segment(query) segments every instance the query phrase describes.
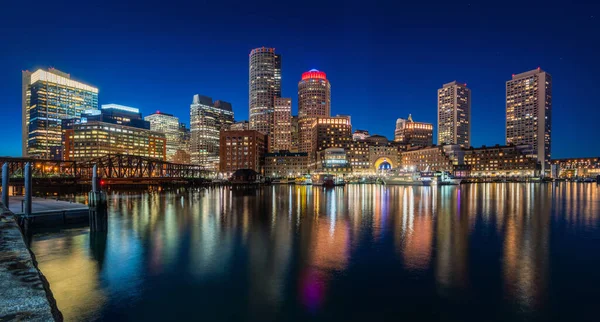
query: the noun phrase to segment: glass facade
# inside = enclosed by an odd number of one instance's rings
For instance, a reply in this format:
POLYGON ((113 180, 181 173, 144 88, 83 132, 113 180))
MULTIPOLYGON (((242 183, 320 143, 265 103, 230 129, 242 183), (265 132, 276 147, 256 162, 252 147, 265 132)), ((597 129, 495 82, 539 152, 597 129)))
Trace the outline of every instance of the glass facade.
POLYGON ((190 144, 191 162, 202 166, 209 170, 218 171, 219 163, 220 131, 229 129, 233 123, 234 117, 231 104, 223 101, 217 101, 213 102, 212 98, 196 94, 190 107, 190 121, 191 139, 190 144))
POLYGON ((81 160, 101 157, 111 154, 118 154, 156 158, 166 160, 166 140, 164 134, 145 129, 104 122, 93 121, 91 122, 74 124, 72 130, 65 130, 66 137, 65 142, 71 142, 65 145, 65 153, 69 155, 71 160, 81 160))
POLYGON ((23 71, 23 104, 22 108, 23 124, 23 131, 22 135, 24 156, 45 159, 62 159, 62 120, 79 117, 86 110, 98 110, 98 89, 70 79, 70 75, 54 69, 40 70, 32 73, 28 71, 23 71))
POLYGON ((184 142, 180 125, 179 119, 171 114, 157 112, 143 118, 150 123, 150 128, 151 130, 165 134, 166 140, 166 156, 168 161, 172 161, 177 151, 185 149, 184 142))

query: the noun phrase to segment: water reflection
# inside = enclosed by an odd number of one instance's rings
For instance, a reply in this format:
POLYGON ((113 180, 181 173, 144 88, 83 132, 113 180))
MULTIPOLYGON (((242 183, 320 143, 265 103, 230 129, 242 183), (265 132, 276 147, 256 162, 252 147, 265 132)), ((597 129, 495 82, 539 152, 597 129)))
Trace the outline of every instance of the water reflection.
MULTIPOLYGON (((595 237, 596 249, 600 211, 600 190, 596 185, 573 184, 476 184, 457 187, 418 187, 354 185, 332 189, 290 185, 255 188, 232 187, 197 190, 182 189, 164 193, 118 193, 111 196, 108 234, 89 234, 86 228, 34 235, 32 248, 67 320, 142 318, 149 320, 163 320, 175 314, 191 314, 200 310, 215 313, 214 319, 255 320, 302 320, 309 317, 349 316, 377 310, 376 302, 365 294, 374 294, 368 279, 377 284, 377 293, 386 298, 394 298, 400 292, 419 294, 389 308, 390 312, 402 312, 420 304, 431 307, 430 319, 447 309, 444 301, 452 301, 454 309, 466 315, 465 303, 479 304, 498 316, 507 318, 551 316, 550 299, 563 296, 549 281, 560 281, 561 276, 550 276, 557 270, 552 251, 571 258, 577 255, 563 250, 561 241, 568 237, 575 246, 579 235, 595 237), (168 302, 168 309, 157 309, 156 302, 168 302)), ((575 268, 559 266, 563 273, 575 268)))

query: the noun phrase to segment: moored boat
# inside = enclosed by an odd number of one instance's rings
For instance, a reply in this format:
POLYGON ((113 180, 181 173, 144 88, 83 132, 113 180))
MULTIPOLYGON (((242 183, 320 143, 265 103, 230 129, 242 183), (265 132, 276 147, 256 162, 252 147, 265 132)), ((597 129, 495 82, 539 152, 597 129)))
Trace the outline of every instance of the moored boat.
POLYGON ((431 184, 431 180, 424 180, 421 176, 420 172, 413 171, 395 170, 391 170, 385 177, 382 177, 383 184, 390 185, 398 185, 421 186, 428 186, 431 184))
POLYGON ((457 178, 454 178, 449 172, 445 171, 438 171, 434 172, 420 172, 422 181, 430 181, 431 185, 459 185, 462 180, 457 178))

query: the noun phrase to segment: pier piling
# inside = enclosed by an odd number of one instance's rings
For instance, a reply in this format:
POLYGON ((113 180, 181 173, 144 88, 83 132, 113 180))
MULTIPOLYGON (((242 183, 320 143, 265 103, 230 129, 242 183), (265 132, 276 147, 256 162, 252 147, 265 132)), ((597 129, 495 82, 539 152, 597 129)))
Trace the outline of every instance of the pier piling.
POLYGON ((8 193, 9 177, 9 168, 8 163, 4 163, 2 169, 2 202, 7 209, 9 206, 9 197, 8 193))
POLYGON ((97 166, 95 164, 93 168, 92 181, 92 192, 91 190, 88 196, 89 204, 89 219, 90 231, 95 232, 97 231, 102 232, 107 231, 107 203, 106 196, 105 192, 101 191, 98 186, 97 166))

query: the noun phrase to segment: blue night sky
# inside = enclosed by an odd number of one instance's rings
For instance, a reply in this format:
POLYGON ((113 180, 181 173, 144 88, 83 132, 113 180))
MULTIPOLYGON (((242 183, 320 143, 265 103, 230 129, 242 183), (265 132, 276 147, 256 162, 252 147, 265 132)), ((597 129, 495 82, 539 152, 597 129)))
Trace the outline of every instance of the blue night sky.
POLYGON ((255 47, 274 47, 282 56, 283 97, 292 97, 294 115, 297 111, 297 83, 302 72, 315 68, 326 72, 332 85, 332 114, 351 114, 353 129, 363 129, 392 138, 396 118, 412 114, 416 121, 437 122, 436 92, 442 84, 455 80, 466 82, 472 90, 472 137, 474 146, 504 144, 505 108, 505 83, 514 74, 540 67, 553 75, 553 157, 600 156, 600 101, 596 98, 600 82, 600 5, 550 1, 535 4, 520 0, 517 5, 494 1, 495 5, 452 1, 423 5, 402 1, 306 1, 287 2, 167 1, 156 4, 150 3, 78 1, 71 3, 56 1, 4 1, 0 12, 0 106, 2 117, 0 155, 20 156, 21 71, 51 66, 71 74, 72 78, 99 87, 99 104, 116 103, 140 108, 144 115, 158 110, 174 114, 189 124, 189 107, 193 95, 197 93, 232 102, 236 120, 248 119, 248 53, 255 47))

